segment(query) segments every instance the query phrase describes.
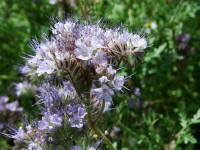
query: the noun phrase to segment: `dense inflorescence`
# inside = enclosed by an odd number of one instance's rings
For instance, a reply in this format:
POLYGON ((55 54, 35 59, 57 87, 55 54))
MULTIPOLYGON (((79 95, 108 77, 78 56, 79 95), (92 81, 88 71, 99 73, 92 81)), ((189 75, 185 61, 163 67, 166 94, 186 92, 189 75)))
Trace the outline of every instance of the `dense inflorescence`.
MULTIPOLYGON (((33 49, 35 54, 26 58, 26 65, 20 70, 28 76, 43 78, 43 84, 39 87, 38 101, 37 103, 41 112, 41 119, 18 129, 13 134, 8 136, 14 139, 19 146, 29 150, 34 150, 65 148, 83 150, 79 145, 72 146, 74 142, 81 139, 86 134, 90 133, 90 130, 96 131, 96 126, 99 116, 111 108, 113 96, 124 88, 124 83, 129 78, 118 74, 122 61, 128 66, 129 63, 127 58, 131 56, 135 63, 136 64, 141 61, 144 50, 147 46, 147 40, 139 35, 135 34, 129 33, 127 29, 123 28, 106 29, 99 23, 95 24, 89 23, 84 24, 77 20, 69 19, 65 21, 58 21, 51 27, 52 35, 50 38, 45 37, 41 43, 33 41, 33 49)), ((98 148, 95 146, 93 147, 85 148, 88 150, 92 150, 98 148)))

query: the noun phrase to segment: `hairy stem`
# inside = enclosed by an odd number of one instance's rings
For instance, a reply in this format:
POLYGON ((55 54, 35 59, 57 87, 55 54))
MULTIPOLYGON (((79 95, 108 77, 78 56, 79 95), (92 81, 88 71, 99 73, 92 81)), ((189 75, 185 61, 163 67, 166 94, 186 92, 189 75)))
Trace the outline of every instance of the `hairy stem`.
POLYGON ((105 105, 105 100, 103 100, 103 103, 101 109, 98 114, 95 122, 98 122, 100 119, 104 111, 105 105))
POLYGON ((97 128, 94 129, 94 130, 97 135, 101 137, 108 146, 109 146, 110 150, 116 150, 116 148, 112 145, 111 141, 107 138, 101 130, 97 128))
POLYGON ((78 89, 74 81, 72 76, 68 70, 67 73, 70 81, 74 87, 78 95, 79 98, 80 103, 81 101, 80 100, 83 100, 81 94, 78 89))
MULTIPOLYGON (((88 123, 91 128, 94 132, 95 133, 104 140, 104 141, 110 148, 110 150, 116 150, 114 146, 113 146, 111 142, 104 134, 101 130, 96 127, 96 122, 93 122, 92 119, 91 109, 90 102, 88 99, 88 106, 89 106, 87 110, 88 114, 88 123)), ((104 104, 105 105, 104 103, 102 107, 104 108, 104 104)))

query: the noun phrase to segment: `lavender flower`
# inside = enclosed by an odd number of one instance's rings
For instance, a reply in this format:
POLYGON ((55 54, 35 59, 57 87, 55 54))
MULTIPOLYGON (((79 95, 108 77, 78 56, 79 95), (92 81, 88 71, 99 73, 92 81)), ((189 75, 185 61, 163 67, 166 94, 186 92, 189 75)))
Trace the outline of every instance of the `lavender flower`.
POLYGON ((97 74, 101 74, 106 70, 107 66, 107 64, 100 64, 102 65, 98 65, 97 69, 96 67, 95 70, 97 74))
POLYGON ((101 88, 97 88, 92 90, 93 94, 95 95, 97 99, 101 101, 104 100, 108 102, 111 102, 112 100, 112 96, 114 95, 114 91, 106 85, 104 83, 101 88))
POLYGON ((142 96, 141 95, 140 88, 135 88, 134 90, 134 94, 138 97, 142 96))
POLYGON ((56 68, 55 65, 55 63, 53 61, 49 60, 44 60, 46 61, 41 61, 37 62, 41 65, 39 65, 36 72, 38 75, 39 76, 45 73, 50 74, 52 74, 56 68))
POLYGON ((63 121, 62 117, 57 114, 52 114, 54 115, 50 115, 49 118, 50 123, 54 124, 52 125, 58 126, 58 127, 62 125, 62 119, 63 121))
POLYGON ((2 111, 6 110, 6 103, 8 102, 9 98, 5 96, 1 96, 0 99, 0 111, 2 111))
POLYGON ((22 81, 24 82, 18 83, 15 84, 16 88, 15 86, 16 91, 16 95, 19 96, 25 93, 30 92, 35 93, 37 91, 37 87, 31 84, 26 81, 22 81))
POLYGON ((76 41, 76 43, 75 43, 77 47, 74 51, 75 56, 79 59, 84 60, 88 60, 92 58, 93 50, 95 50, 91 47, 88 47, 83 43, 79 40, 80 41, 76 41))
POLYGON ((58 127, 62 126, 62 124, 63 118, 57 114, 50 115, 50 114, 45 113, 45 115, 43 116, 41 121, 38 121, 38 129, 41 130, 45 130, 47 129, 52 130, 56 127, 58 127))
POLYGON ((43 150, 42 147, 38 146, 36 143, 32 142, 29 144, 28 145, 28 150, 43 150))
POLYGON ((112 68, 111 64, 107 69, 107 70, 109 74, 109 75, 113 75, 116 74, 116 70, 112 68))
POLYGON ((61 98, 61 99, 65 101, 66 100, 75 99, 77 96, 76 90, 75 89, 69 81, 67 82, 65 82, 63 83, 63 87, 59 88, 58 91, 59 95, 61 98))
POLYGON ((18 130, 15 130, 13 128, 13 132, 15 133, 11 134, 3 134, 9 137, 14 139, 16 143, 16 144, 21 145, 25 145, 23 144, 27 145, 24 147, 27 148, 29 150, 43 150, 43 146, 44 146, 45 139, 44 137, 46 136, 45 133, 44 133, 40 131, 36 128, 35 128, 30 125, 29 125, 24 129, 21 127, 20 126, 18 130))
POLYGON ((113 80, 112 79, 112 84, 114 87, 114 89, 118 91, 122 89, 123 86, 125 81, 124 76, 115 76, 113 80))
POLYGON ((23 112, 23 108, 19 107, 18 106, 18 102, 17 100, 9 103, 9 98, 6 96, 0 96, 0 115, 1 113, 0 122, 0 130, 2 130, 6 127, 8 126, 12 126, 17 123, 16 122, 20 121, 21 117, 21 113, 23 112))
POLYGON ((68 114, 71 116, 68 121, 69 121, 70 126, 73 127, 78 128, 82 128, 84 124, 83 118, 84 120, 84 118, 87 114, 86 109, 80 105, 78 105, 80 104, 76 105, 72 107, 68 110, 68 114))
POLYGON ((145 38, 141 38, 140 36, 135 34, 136 35, 132 35, 131 38, 131 43, 133 47, 138 48, 143 50, 144 49, 147 47, 147 42, 145 38))
POLYGON ((92 62, 95 64, 102 65, 107 65, 107 56, 105 52, 101 50, 98 50, 93 58, 92 62))
POLYGON ((112 104, 112 102, 110 101, 106 101, 105 104, 104 108, 104 112, 108 111, 110 108, 112 104))
POLYGON ((14 101, 14 102, 9 103, 5 105, 5 108, 10 111, 15 112, 19 111, 23 111, 23 108, 18 107, 18 101, 14 101))
POLYGON ((105 83, 109 81, 107 77, 105 76, 101 76, 103 77, 99 78, 99 82, 101 83, 105 83))
POLYGON ((9 137, 14 139, 19 142, 23 141, 26 137, 27 139, 27 134, 25 132, 21 126, 18 130, 14 130, 13 128, 14 133, 12 134, 3 134, 9 137))
POLYGON ((0 111, 5 111, 5 110, 13 112, 19 112, 23 111, 23 108, 17 106, 19 105, 17 100, 9 103, 7 103, 9 99, 9 98, 5 96, 1 96, 0 99, 0 111))
POLYGON ((49 84, 44 84, 39 88, 40 94, 39 93, 38 97, 40 100, 40 102, 44 104, 46 109, 53 111, 52 108, 53 110, 54 105, 58 105, 61 101, 61 96, 60 98, 59 93, 57 89, 53 86, 49 84))
POLYGON ((20 140, 20 141, 26 138, 27 135, 26 134, 22 128, 21 126, 16 132, 16 134, 11 136, 13 137, 11 138, 17 139, 15 140, 20 140))
POLYGON ((48 128, 49 127, 49 123, 47 122, 45 118, 41 118, 43 119, 40 121, 38 121, 38 129, 40 130, 44 130, 48 128))

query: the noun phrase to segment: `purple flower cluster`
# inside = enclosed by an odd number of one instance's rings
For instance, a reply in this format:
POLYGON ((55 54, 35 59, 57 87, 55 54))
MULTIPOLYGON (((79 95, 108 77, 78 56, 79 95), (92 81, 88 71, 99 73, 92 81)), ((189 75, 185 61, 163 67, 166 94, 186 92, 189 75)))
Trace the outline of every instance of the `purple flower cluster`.
POLYGON ((26 144, 26 147, 24 147, 28 150, 43 150, 43 148, 42 148, 45 143, 44 133, 41 132, 36 128, 30 125, 29 125, 25 127, 25 130, 23 127, 19 127, 18 130, 13 129, 13 134, 9 135, 10 134, 3 134, 5 135, 13 139, 14 139, 16 144, 20 145, 24 143, 26 144))
POLYGON ((68 120, 70 124, 71 127, 82 128, 84 124, 83 120, 84 118, 87 114, 86 109, 79 104, 78 104, 74 106, 69 108, 68 110, 68 114, 70 117, 68 120))
POLYGON ((52 130, 55 128, 53 127, 58 127, 62 126, 62 122, 63 118, 57 114, 50 115, 46 113, 47 114, 43 114, 45 115, 43 116, 41 121, 38 121, 38 129, 41 130, 52 130))
MULTIPOLYGON (((70 130, 84 131, 84 126, 88 126, 88 129, 93 128, 97 123, 93 122, 99 118, 98 111, 106 112, 113 102, 113 97, 115 93, 123 90, 125 82, 128 78, 119 74, 119 67, 122 61, 128 62, 127 57, 132 56, 137 60, 141 55, 147 46, 147 40, 139 35, 135 34, 129 33, 127 29, 122 28, 106 29, 98 23, 96 24, 84 24, 77 20, 69 19, 63 22, 61 21, 56 22, 51 28, 52 36, 49 40, 46 36, 41 43, 33 42, 34 55, 30 55, 26 60, 26 65, 20 70, 28 76, 38 77, 40 76, 45 82, 40 86, 37 105, 39 106, 41 114, 41 119, 29 125, 26 125, 25 128, 20 127, 14 134, 8 136, 26 145, 26 148, 32 150, 42 150, 47 144, 57 140, 56 138, 52 139, 53 135, 61 128, 67 132, 70 130)), ((82 150, 82 147, 76 145, 69 148, 72 150, 82 150)), ((69 143, 73 143, 72 136, 66 135, 69 143)), ((86 150, 96 150, 96 146, 86 148, 86 150)), ((19 86, 18 95, 23 92, 21 86, 19 86)), ((59 142, 53 142, 55 144, 59 146, 59 142)), ((79 139, 82 137, 76 137, 79 139)))
POLYGON ((31 84, 26 81, 22 81, 24 82, 16 83, 15 84, 16 95, 18 96, 21 96, 23 94, 30 93, 28 92, 35 93, 36 93, 37 89, 37 87, 31 84))
POLYGON ((0 96, 0 117, 1 115, 0 120, 0 130, 1 130, 9 124, 12 124, 16 122, 19 118, 19 114, 23 112, 23 108, 22 108, 18 106, 19 104, 17 100, 16 101, 8 102, 9 100, 10 99, 6 96, 0 96), (13 119, 10 119, 11 118, 13 119))
POLYGON ((140 35, 130 33, 125 29, 118 28, 112 29, 105 29, 98 24, 89 24, 85 25, 76 20, 68 20, 64 22, 59 21, 52 27, 52 31, 53 35, 50 40, 46 38, 40 43, 33 42, 35 54, 26 60, 26 66, 22 70, 26 73, 30 75, 36 74, 39 76, 46 74, 47 75, 58 74, 58 72, 65 72, 69 71, 73 74, 74 73, 78 73, 82 74, 88 70, 88 65, 91 65, 95 70, 98 76, 102 76, 106 74, 110 74, 114 73, 111 67, 117 62, 118 63, 129 55, 135 56, 139 53, 142 53, 147 46, 147 42, 145 38, 138 36, 140 35))
POLYGON ((81 104, 79 104, 78 98, 76 92, 74 88, 70 83, 71 82, 64 82, 63 86, 57 88, 49 84, 45 84, 41 87, 39 96, 40 100, 39 102, 43 104, 42 114, 43 114, 42 120, 38 122, 38 129, 41 130, 46 130, 48 129, 53 131, 54 127, 58 127, 62 126, 62 123, 63 119, 67 119, 71 127, 80 128, 84 127, 83 126, 83 120, 87 113, 86 112, 86 108, 81 104))
POLYGON ((19 105, 17 100, 12 102, 8 103, 9 98, 6 96, 1 96, 0 99, 0 112, 7 111, 15 112, 19 112, 23 111, 23 108, 17 106, 19 105))
POLYGON ((40 93, 37 97, 39 100, 37 104, 38 105, 40 106, 41 113, 42 117, 41 120, 37 121, 32 124, 29 124, 25 126, 25 128, 21 127, 17 130, 13 130, 13 134, 9 135, 10 134, 4 134, 7 136, 11 138, 15 139, 16 143, 19 144, 26 143, 26 148, 27 148, 31 150, 44 150, 43 145, 47 144, 46 143, 56 131, 56 129, 61 127, 68 126, 72 128, 76 128, 78 129, 82 128, 84 124, 85 124, 84 119, 87 114, 86 109, 83 105, 78 103, 77 96, 76 92, 74 88, 70 83, 71 82, 64 82, 62 86, 57 87, 53 86, 52 85, 47 83, 42 85, 39 89, 40 93), (67 124, 62 124, 65 122, 67 124))

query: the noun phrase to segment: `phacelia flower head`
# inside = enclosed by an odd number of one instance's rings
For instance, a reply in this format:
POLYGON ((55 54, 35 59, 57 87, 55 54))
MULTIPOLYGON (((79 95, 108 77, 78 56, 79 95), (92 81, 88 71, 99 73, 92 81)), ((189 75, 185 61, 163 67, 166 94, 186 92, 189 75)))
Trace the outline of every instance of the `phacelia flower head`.
MULTIPOLYGON (((49 39, 46 35, 40 43, 33 40, 33 46, 34 55, 30 55, 26 59, 26 65, 21 69, 23 73, 34 78, 42 79, 42 84, 38 88, 38 95, 35 97, 38 98, 37 106, 39 106, 41 118, 36 121, 25 129, 20 128, 13 134, 10 137, 23 142, 27 150, 42 150, 46 145, 56 149, 85 150, 96 150, 99 144, 82 148, 78 145, 72 146, 77 140, 84 141, 88 141, 87 136, 82 139, 81 135, 86 134, 91 135, 88 132, 98 126, 98 121, 102 119, 101 115, 109 109, 113 103, 113 96, 124 88, 127 77, 119 75, 121 65, 128 66, 132 65, 128 58, 132 57, 137 61, 141 57, 148 45, 146 38, 139 35, 131 33, 125 28, 106 28, 99 23, 93 24, 90 22, 84 23, 75 19, 69 19, 62 21, 55 21, 51 28, 52 35, 49 39)), ((18 102, 13 102, 6 105, 7 99, 2 97, 0 100, 0 110, 5 108, 14 111, 18 110, 18 102)), ((21 94, 24 88, 21 84, 18 86, 17 95, 21 94)))
POLYGON ((135 34, 129 33, 127 29, 116 28, 112 29, 107 29, 103 27, 100 23, 95 24, 87 23, 89 24, 84 24, 79 21, 71 19, 56 22, 52 27, 52 31, 53 35, 50 39, 46 38, 40 43, 33 41, 33 49, 36 54, 26 59, 26 66, 21 70, 26 70, 25 73, 29 75, 35 75, 39 76, 43 75, 47 77, 53 76, 58 77, 60 72, 66 75, 67 78, 73 77, 74 82, 81 82, 80 78, 87 80, 88 78, 91 80, 95 80, 95 74, 105 74, 105 72, 109 72, 110 74, 114 74, 116 69, 116 64, 120 64, 120 62, 124 60, 127 62, 127 56, 131 55, 134 57, 138 58, 137 55, 140 55, 147 46, 147 40, 139 35, 135 34), (113 70, 110 67, 112 64, 113 70), (89 67, 92 70, 88 70, 89 67))

